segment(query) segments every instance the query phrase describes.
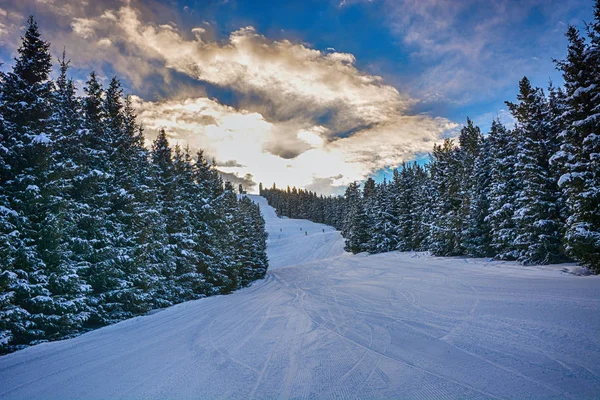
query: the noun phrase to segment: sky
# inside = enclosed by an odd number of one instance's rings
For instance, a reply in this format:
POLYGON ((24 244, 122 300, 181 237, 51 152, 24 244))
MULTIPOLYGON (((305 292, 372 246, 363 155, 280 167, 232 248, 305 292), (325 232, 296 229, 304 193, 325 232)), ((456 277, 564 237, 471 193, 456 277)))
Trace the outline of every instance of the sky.
POLYGON ((72 66, 71 73, 81 90, 90 71, 94 70, 107 82, 114 74, 122 80, 126 93, 131 95, 150 144, 160 128, 165 128, 172 143, 204 150, 212 158, 225 177, 255 193, 259 185, 295 186, 327 194, 340 194, 348 183, 374 177, 380 181, 404 161, 424 162, 434 143, 456 136, 468 116, 486 132, 495 117, 510 127, 514 123, 503 102, 515 99, 519 79, 527 75, 535 86, 546 87, 550 81, 561 85, 561 75, 555 70, 553 59, 563 59, 566 53, 565 31, 570 23, 582 29, 585 21, 592 21, 592 0, 311 0, 262 1, 258 0, 102 0, 0 0, 0 60, 6 69, 11 67, 28 15, 34 14, 44 39, 52 43, 51 52, 56 57, 65 49, 72 66))

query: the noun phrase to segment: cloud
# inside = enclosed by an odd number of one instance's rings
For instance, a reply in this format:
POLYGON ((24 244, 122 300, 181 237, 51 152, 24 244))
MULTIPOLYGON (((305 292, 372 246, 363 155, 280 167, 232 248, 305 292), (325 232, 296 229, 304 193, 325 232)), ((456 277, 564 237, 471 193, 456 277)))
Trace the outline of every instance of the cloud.
MULTIPOLYGON (((565 29, 561 24, 560 18, 568 18, 571 23, 580 24, 583 17, 580 10, 590 10, 589 0, 572 0, 560 3, 543 0, 491 0, 487 1, 473 0, 456 1, 448 0, 379 0, 376 7, 386 12, 382 17, 393 36, 397 38, 402 51, 410 53, 410 63, 420 70, 418 78, 405 85, 416 96, 426 102, 451 104, 464 106, 479 101, 485 101, 516 92, 516 83, 523 75, 540 76, 542 85, 551 77, 557 77, 551 58, 563 58, 566 45, 562 34, 565 29)), ((355 0, 351 3, 370 3, 366 0, 355 0)))
MULTIPOLYGON (((247 97, 248 101, 242 102, 245 108, 251 108, 256 103, 260 103, 260 112, 271 120, 312 120, 316 116, 327 119, 331 134, 350 129, 359 124, 378 123, 392 114, 405 112, 415 101, 383 82, 381 78, 361 72, 354 65, 354 55, 337 52, 322 52, 287 40, 273 41, 258 33, 250 26, 233 31, 225 43, 203 40, 204 28, 193 28, 194 38, 186 39, 182 33, 170 25, 147 23, 141 21, 139 12, 132 7, 126 6, 110 13, 116 20, 106 20, 100 25, 97 19, 75 19, 72 32, 85 38, 93 35, 110 39, 114 46, 123 46, 131 57, 140 57, 150 65, 154 61, 161 61, 159 65, 216 86, 235 90, 239 95, 247 97)), ((145 68, 138 72, 147 74, 151 68, 145 68)))
POLYGON ((365 178, 381 168, 394 167, 418 153, 427 152, 447 131, 457 126, 449 120, 424 115, 411 115, 410 110, 417 101, 383 81, 381 77, 365 73, 356 67, 354 55, 333 50, 322 51, 287 40, 271 40, 251 27, 236 29, 224 40, 214 41, 207 32, 208 25, 183 30, 169 20, 143 10, 139 4, 131 2, 86 12, 75 11, 66 18, 66 27, 49 39, 66 44, 74 65, 78 67, 106 65, 128 79, 134 91, 152 85, 172 88, 172 95, 150 101, 135 95, 134 103, 149 140, 155 138, 158 128, 166 128, 172 142, 195 149, 204 148, 209 156, 222 161, 219 169, 229 176, 243 177, 251 188, 247 175, 252 175, 252 182, 318 188, 324 192, 338 189, 324 189, 327 182, 336 188, 365 178), (226 98, 230 105, 206 96, 204 89, 194 86, 200 83, 231 93, 226 98))
MULTIPOLYGON (((116 11, 114 24, 105 24, 101 32, 117 45, 127 47, 131 53, 142 55, 146 61, 159 60, 168 68, 213 85, 235 91, 240 98, 239 104, 246 110, 260 114, 265 120, 273 123, 274 134, 263 149, 282 158, 292 159, 315 147, 357 134, 364 136, 363 128, 384 133, 394 130, 403 131, 402 125, 418 130, 407 137, 424 136, 430 141, 432 130, 418 131, 432 127, 427 116, 407 117, 408 110, 416 101, 384 82, 380 77, 364 73, 354 66, 355 58, 350 54, 335 52, 322 52, 288 40, 273 41, 258 33, 250 26, 233 31, 226 42, 207 41, 203 37, 203 29, 193 28, 195 37, 186 39, 183 34, 173 27, 142 22, 136 9, 125 6, 116 11), (416 122, 425 123, 417 127, 416 122)), ((407 148, 414 148, 416 143, 410 143, 407 148)), ((417 143, 423 143, 423 138, 419 137, 417 143)))
POLYGON ((345 190, 345 186, 341 185, 335 185, 344 176, 340 175, 329 177, 319 178, 313 179, 313 182, 305 186, 305 189, 311 191, 327 196, 328 195, 343 195, 345 190))
POLYGON ((14 39, 18 37, 19 26, 23 23, 23 17, 20 13, 13 11, 0 8, 0 45, 10 43, 14 41, 14 39))
MULTIPOLYGON (((85 39, 87 39, 92 36, 94 36, 96 28, 99 26, 99 22, 97 21, 84 18, 74 18, 71 24, 73 31, 76 35, 80 36, 85 39)), ((105 38, 104 40, 110 40, 105 38)))
POLYGON ((234 173, 230 173, 224 172, 219 170, 219 174, 224 181, 228 181, 233 184, 235 189, 237 190, 239 184, 242 184, 244 190, 248 192, 252 192, 256 190, 257 185, 252 174, 247 174, 241 177, 234 173))
POLYGON ((235 160, 228 160, 226 161, 216 161, 216 166, 219 167, 242 168, 246 167, 235 160))
POLYGON ((155 102, 146 101, 134 96, 133 103, 150 139, 154 138, 159 128, 166 128, 172 142, 192 148, 204 148, 208 157, 220 160, 236 160, 217 163, 219 169, 227 173, 242 176, 252 173, 255 181, 269 185, 274 182, 279 186, 294 185, 300 187, 321 188, 326 179, 333 177, 332 186, 343 186, 354 180, 361 180, 379 169, 396 166, 403 161, 414 158, 414 154, 429 151, 444 133, 457 127, 455 123, 439 118, 432 118, 426 115, 408 116, 396 116, 385 124, 381 124, 332 141, 326 141, 327 131, 323 126, 315 125, 299 129, 294 132, 298 140, 306 143, 306 149, 293 158, 285 158, 271 151, 272 143, 277 140, 281 131, 291 127, 285 122, 269 121, 259 113, 224 105, 207 97, 155 102))

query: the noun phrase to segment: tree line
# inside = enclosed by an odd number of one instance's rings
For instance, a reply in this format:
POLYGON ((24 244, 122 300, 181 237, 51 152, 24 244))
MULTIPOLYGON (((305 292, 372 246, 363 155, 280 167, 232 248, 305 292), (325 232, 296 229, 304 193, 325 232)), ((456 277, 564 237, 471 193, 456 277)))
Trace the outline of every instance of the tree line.
POLYGON ((124 96, 120 81, 114 77, 105 88, 94 71, 90 74, 81 97, 77 96, 75 83, 68 77, 69 63, 63 54, 58 63, 59 73, 57 80, 50 80, 52 64, 49 43, 42 40, 35 20, 31 17, 11 70, 0 73, 0 354, 43 341, 59 339, 184 301, 232 291, 264 276, 268 266, 264 222, 257 205, 243 195, 239 200, 232 185, 222 179, 201 150, 192 155, 189 150, 170 146, 165 130, 161 131, 149 150, 145 147, 142 127, 137 123, 130 99, 124 96))
POLYGON ((448 139, 433 148, 428 165, 405 163, 395 171, 390 182, 377 183, 369 177, 362 189, 356 182, 349 185, 344 196, 324 197, 299 189, 261 189, 262 193, 281 215, 327 223, 343 231, 347 251, 376 253, 395 250, 408 251, 428 251, 439 256, 492 257, 503 260, 517 260, 526 265, 555 263, 574 260, 600 274, 600 1, 596 1, 594 11, 595 18, 583 35, 572 25, 567 32, 568 46, 566 59, 554 60, 564 79, 563 87, 548 86, 547 92, 535 86, 525 77, 519 82, 519 91, 516 101, 506 103, 516 122, 514 129, 508 129, 496 119, 486 136, 468 119, 457 140, 448 139))

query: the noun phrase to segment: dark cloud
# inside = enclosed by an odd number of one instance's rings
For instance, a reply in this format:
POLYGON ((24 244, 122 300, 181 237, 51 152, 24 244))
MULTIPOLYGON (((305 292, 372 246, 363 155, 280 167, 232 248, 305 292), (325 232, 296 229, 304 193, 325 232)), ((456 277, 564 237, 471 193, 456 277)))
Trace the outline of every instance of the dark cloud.
POLYGON ((221 176, 224 181, 228 181, 232 183, 236 189, 241 182, 243 186, 246 191, 251 192, 256 188, 257 184, 254 180, 253 174, 247 174, 241 177, 234 173, 229 173, 218 170, 219 175, 221 176))
POLYGON ((235 160, 228 160, 226 161, 216 161, 216 166, 219 167, 234 167, 243 168, 246 166, 239 163, 235 160))
POLYGON ((290 136, 286 137, 278 136, 269 142, 265 144, 265 151, 282 158, 287 159, 294 159, 312 147, 310 145, 297 139, 297 137, 290 136))

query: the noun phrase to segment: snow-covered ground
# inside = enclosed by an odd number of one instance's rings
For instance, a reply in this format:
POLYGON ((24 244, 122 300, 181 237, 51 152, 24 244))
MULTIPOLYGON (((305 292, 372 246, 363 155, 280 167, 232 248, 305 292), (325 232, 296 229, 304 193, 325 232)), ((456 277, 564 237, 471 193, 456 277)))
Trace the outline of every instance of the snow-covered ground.
POLYGON ((507 263, 429 257, 421 254, 391 253, 373 256, 344 254, 341 236, 331 228, 305 221, 278 218, 262 198, 253 197, 262 207, 270 234, 269 251, 272 266, 267 278, 233 294, 181 304, 151 315, 132 319, 69 340, 42 344, 0 358, 0 398, 39 399, 138 399, 161 398, 177 399, 372 398, 539 398, 600 398, 600 277, 581 277, 561 272, 562 267, 526 268, 507 263))

